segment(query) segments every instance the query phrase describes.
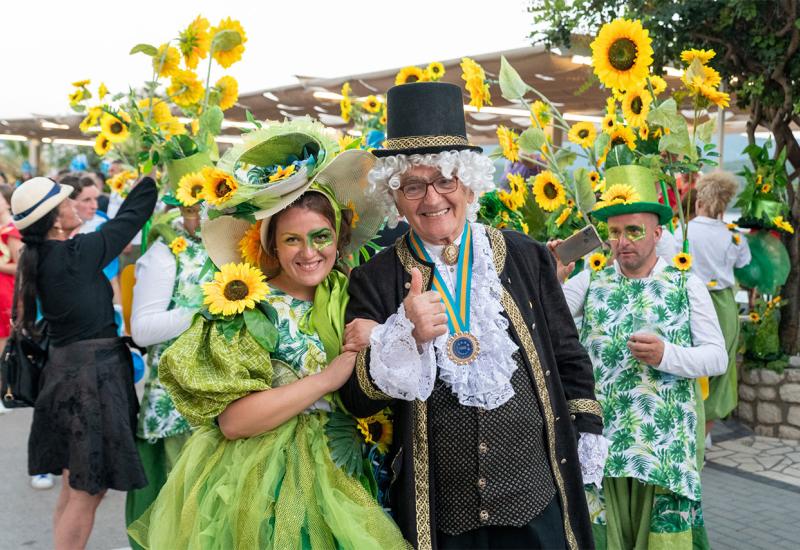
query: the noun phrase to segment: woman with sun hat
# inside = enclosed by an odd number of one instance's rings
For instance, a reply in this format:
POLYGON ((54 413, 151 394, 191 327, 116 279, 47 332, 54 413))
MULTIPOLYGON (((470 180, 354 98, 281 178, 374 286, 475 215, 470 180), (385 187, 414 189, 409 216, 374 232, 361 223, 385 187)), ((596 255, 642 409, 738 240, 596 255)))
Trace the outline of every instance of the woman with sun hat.
POLYGON ((340 451, 330 444, 337 437, 329 425, 344 413, 334 393, 347 379, 354 366, 355 352, 341 352, 348 281, 336 263, 374 234, 384 220, 366 201, 363 189, 374 157, 361 150, 346 151, 333 158, 337 146, 322 126, 303 118, 247 134, 244 143, 228 151, 215 168, 206 172, 204 197, 214 211, 201 230, 206 249, 219 270, 204 288, 206 305, 188 330, 162 355, 158 373, 180 413, 196 428, 153 506, 128 531, 144 548, 407 548, 396 525, 359 480, 338 466, 340 451))

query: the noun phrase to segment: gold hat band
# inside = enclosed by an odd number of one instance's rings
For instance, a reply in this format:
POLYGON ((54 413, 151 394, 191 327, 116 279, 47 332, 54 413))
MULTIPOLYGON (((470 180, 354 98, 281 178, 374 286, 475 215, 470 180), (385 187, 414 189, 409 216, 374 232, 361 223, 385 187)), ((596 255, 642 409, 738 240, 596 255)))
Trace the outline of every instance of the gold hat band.
POLYGON ((450 146, 467 146, 469 143, 465 136, 438 136, 428 135, 426 136, 413 136, 398 138, 390 138, 386 140, 385 149, 390 150, 411 149, 427 147, 450 146))

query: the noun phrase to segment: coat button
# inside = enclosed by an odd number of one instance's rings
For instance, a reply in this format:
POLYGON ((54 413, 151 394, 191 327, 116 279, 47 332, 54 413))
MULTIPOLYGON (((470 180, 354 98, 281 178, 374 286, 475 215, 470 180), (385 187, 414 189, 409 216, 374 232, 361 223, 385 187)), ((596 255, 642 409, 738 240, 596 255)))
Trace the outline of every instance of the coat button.
POLYGON ((560 416, 556 416, 555 419, 555 421, 559 421, 560 420, 560 416))
POLYGON ((487 510, 481 510, 479 515, 481 522, 484 522, 488 521, 489 517, 489 514, 487 510))
POLYGON ((535 321, 533 324, 532 322, 531 329, 532 331, 535 330, 536 325, 535 321))
POLYGON ((486 454, 488 451, 488 446, 485 442, 481 442, 478 447, 478 450, 480 454, 486 454))
POLYGON ((576 415, 572 414, 571 413, 570 418, 572 421, 576 420, 576 415))
POLYGON ((480 490, 485 489, 487 482, 485 478, 481 478, 477 480, 477 485, 480 490))
POLYGON ((563 457, 560 461, 561 465, 566 464, 567 460, 564 458, 563 457))
POLYGON ((552 371, 548 370, 545 372, 545 376, 550 376, 550 372, 552 371))

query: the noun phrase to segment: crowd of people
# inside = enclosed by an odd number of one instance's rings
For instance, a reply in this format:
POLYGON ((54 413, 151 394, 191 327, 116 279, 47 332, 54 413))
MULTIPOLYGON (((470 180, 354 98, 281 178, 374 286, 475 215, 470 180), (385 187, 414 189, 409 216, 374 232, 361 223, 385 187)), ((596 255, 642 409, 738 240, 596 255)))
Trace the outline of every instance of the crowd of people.
POLYGON ((85 548, 97 508, 108 489, 127 491, 126 524, 133 548, 708 548, 701 507, 703 454, 709 422, 729 415, 736 400, 735 354, 738 326, 732 270, 750 261, 746 241, 733 239, 721 218, 736 189, 736 181, 717 173, 701 177, 689 229, 694 268, 689 272, 668 264, 682 238, 663 229, 674 214, 652 188, 637 189, 637 199, 600 208, 592 214, 607 224, 613 263, 576 274, 553 254, 559 243, 537 243, 523 234, 476 224, 477 197, 493 188, 493 162, 467 140, 460 87, 427 82, 393 87, 388 93, 388 134, 382 149, 339 152, 318 123, 283 122, 227 151, 216 167, 226 201, 179 201, 176 181, 160 192, 152 176, 143 176, 123 201, 107 198, 97 174, 64 173, 55 180, 37 177, 0 193, 0 339, 17 330, 48 333, 50 346, 29 438, 29 470, 35 487, 52 486, 52 475, 63 476, 54 518, 54 546, 59 549, 85 548), (372 258, 353 268, 346 261, 377 235, 385 220, 384 238, 402 220, 409 226, 372 258), (121 313, 120 260, 136 262, 128 339, 121 313), (297 173, 254 194, 236 191, 291 164, 297 173), (131 346, 146 349, 146 370, 142 399, 135 392, 131 346), (130 246, 137 238, 146 244, 140 258, 130 246))

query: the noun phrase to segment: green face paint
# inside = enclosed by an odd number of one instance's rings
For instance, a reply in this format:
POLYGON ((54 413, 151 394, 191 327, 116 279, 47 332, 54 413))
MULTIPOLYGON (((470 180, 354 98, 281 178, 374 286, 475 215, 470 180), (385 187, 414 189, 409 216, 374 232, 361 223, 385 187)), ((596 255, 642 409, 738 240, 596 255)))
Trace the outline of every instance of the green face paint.
POLYGON ((307 234, 307 242, 308 246, 318 251, 320 251, 334 244, 333 231, 328 228, 323 228, 319 229, 313 230, 307 234))

